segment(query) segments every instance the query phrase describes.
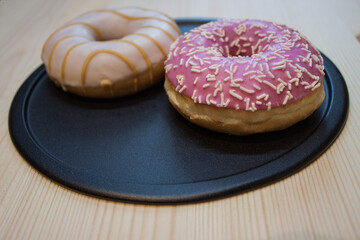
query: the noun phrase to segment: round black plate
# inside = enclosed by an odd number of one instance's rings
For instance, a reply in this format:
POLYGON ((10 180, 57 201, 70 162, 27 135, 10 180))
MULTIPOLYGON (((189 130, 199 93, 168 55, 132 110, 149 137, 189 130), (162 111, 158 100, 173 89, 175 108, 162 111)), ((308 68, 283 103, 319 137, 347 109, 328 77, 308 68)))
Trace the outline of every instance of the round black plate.
MULTIPOLYGON (((74 190, 101 197, 125 201, 153 203, 178 203, 211 199, 245 191, 274 182, 299 170, 314 160, 325 151, 338 135, 346 121, 349 104, 348 92, 343 77, 332 62, 324 55, 326 76, 324 80, 326 99, 320 108, 307 119, 283 131, 239 137, 212 132, 189 123, 174 110, 169 102, 161 84, 133 96, 111 100, 97 100, 81 98, 64 92, 49 81, 44 66, 40 66, 24 83, 17 93, 11 106, 9 117, 9 130, 14 144, 26 161, 39 171, 51 179, 74 190)), ((185 32, 207 20, 179 20, 180 28, 185 32)))

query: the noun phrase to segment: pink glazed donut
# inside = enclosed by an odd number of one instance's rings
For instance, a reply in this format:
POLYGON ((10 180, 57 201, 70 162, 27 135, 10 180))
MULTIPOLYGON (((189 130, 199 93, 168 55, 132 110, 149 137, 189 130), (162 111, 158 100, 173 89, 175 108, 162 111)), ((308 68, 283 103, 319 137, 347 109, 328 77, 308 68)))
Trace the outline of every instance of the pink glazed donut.
POLYGON ((238 135, 244 135, 284 129, 309 116, 321 105, 325 97, 325 93, 323 85, 324 68, 322 56, 310 42, 299 32, 286 26, 260 20, 244 20, 232 19, 213 22, 202 25, 179 37, 171 46, 165 65, 166 78, 165 83, 165 89, 171 103, 182 115, 195 124, 217 131, 238 135))

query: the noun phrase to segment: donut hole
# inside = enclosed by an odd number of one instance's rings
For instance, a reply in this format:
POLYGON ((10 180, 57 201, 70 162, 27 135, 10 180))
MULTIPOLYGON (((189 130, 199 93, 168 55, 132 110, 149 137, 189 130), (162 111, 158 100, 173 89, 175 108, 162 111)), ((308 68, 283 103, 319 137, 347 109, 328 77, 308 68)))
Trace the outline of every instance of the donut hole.
POLYGON ((251 50, 251 46, 250 49, 246 48, 243 48, 247 51, 245 52, 239 52, 241 53, 237 54, 237 49, 235 49, 232 51, 230 51, 230 55, 228 56, 237 57, 251 57, 253 55, 251 50))

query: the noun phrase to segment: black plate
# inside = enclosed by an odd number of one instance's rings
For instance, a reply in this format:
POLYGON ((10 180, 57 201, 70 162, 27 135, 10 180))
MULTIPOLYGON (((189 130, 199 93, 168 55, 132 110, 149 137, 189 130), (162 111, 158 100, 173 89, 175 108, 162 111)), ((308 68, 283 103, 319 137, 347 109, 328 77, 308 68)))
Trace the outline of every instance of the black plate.
MULTIPOLYGON (((9 130, 14 144, 26 161, 39 171, 51 179, 67 187, 80 192, 105 198, 134 202, 159 203, 179 203, 211 199, 250 190, 271 183, 294 173, 313 161, 328 148, 340 132, 346 121, 349 104, 348 92, 343 77, 332 62, 324 55, 326 75, 324 79, 326 98, 321 107, 307 119, 283 131, 239 137, 212 132, 194 125, 182 118, 171 106, 161 84, 133 96, 111 100, 94 100, 78 97, 64 92, 49 81, 44 66, 40 66, 24 83, 17 93, 11 106, 9 117, 9 130)), ((184 20, 178 20, 183 33, 207 20, 184 20)))

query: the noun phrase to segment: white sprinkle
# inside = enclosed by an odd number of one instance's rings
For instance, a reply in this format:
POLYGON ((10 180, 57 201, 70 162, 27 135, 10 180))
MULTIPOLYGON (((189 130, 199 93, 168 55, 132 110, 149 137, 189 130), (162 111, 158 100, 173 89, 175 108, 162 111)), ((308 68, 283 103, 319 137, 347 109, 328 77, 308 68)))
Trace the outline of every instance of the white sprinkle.
POLYGON ((226 56, 230 56, 230 51, 228 45, 225 45, 226 52, 226 56))
POLYGON ((237 78, 231 81, 235 82, 242 82, 244 80, 241 78, 237 78))
POLYGON ((250 100, 249 98, 245 98, 245 100, 243 100, 247 103, 246 104, 245 110, 249 110, 250 100))
POLYGON ((239 100, 243 100, 242 96, 234 92, 236 91, 233 89, 229 91, 229 94, 234 97, 238 99, 239 100))
POLYGON ((184 85, 179 91, 179 93, 181 93, 186 89, 186 85, 184 85))
POLYGON ((180 52, 179 54, 181 55, 185 53, 186 53, 186 47, 183 47, 180 52))
POLYGON ((213 94, 213 97, 216 97, 218 92, 221 91, 221 88, 216 88, 213 94))
POLYGON ((253 87, 258 90, 261 90, 261 87, 257 86, 259 85, 253 84, 253 87))
POLYGON ((176 57, 177 55, 177 51, 179 50, 179 46, 178 48, 177 46, 173 52, 173 56, 176 57))
POLYGON ((319 87, 320 87, 320 85, 322 84, 318 83, 312 88, 312 92, 313 91, 319 87))
POLYGON ((216 88, 220 86, 221 90, 222 88, 222 86, 221 81, 218 81, 215 85, 216 88))
POLYGON ((280 83, 277 87, 276 91, 277 93, 278 94, 279 94, 284 90, 285 86, 284 84, 280 83))
POLYGON ((248 89, 241 86, 240 85, 240 90, 241 90, 247 93, 252 94, 256 91, 249 89, 248 89))
POLYGON ((309 77, 315 80, 318 80, 319 78, 319 77, 312 74, 306 69, 305 70, 305 71, 308 75, 309 77))
POLYGON ((264 82, 259 78, 256 76, 253 78, 260 83, 264 82))
POLYGON ((209 99, 211 95, 210 92, 206 97, 206 102, 209 106, 210 104, 210 100, 209 99))
POLYGON ((286 105, 286 104, 289 99, 289 95, 286 95, 284 100, 282 104, 285 105, 286 105))
MULTIPOLYGON (((246 76, 253 73, 256 73, 256 71, 252 71, 254 70, 243 73, 243 76, 246 76)), ((245 68, 245 70, 246 70, 246 69, 245 68)))
POLYGON ((259 100, 266 97, 267 94, 264 93, 256 97, 257 100, 259 100))
POLYGON ((246 32, 246 25, 242 24, 240 24, 235 28, 234 29, 235 33, 238 35, 240 35, 244 32, 246 32))
POLYGON ((314 60, 315 62, 319 62, 320 61, 318 57, 316 55, 312 54, 311 56, 314 60))
POLYGON ((225 69, 225 72, 232 76, 234 74, 232 72, 227 69, 225 69))
POLYGON ((200 51, 194 50, 196 51, 190 51, 190 52, 186 54, 186 56, 190 56, 195 54, 199 52, 200 51))
POLYGON ((264 46, 262 50, 263 51, 265 51, 269 46, 269 44, 268 44, 264 46))
POLYGON ((171 70, 172 66, 172 64, 169 64, 165 66, 165 72, 167 73, 171 70))
POLYGON ((236 72, 238 68, 238 66, 235 66, 233 70, 233 73, 237 73, 236 72))
POLYGON ((269 64, 268 63, 264 63, 266 67, 266 70, 269 71, 270 71, 269 64))
POLYGON ((222 60, 218 57, 211 57, 210 59, 214 61, 217 61, 222 60))
POLYGON ((253 112, 255 112, 257 109, 255 105, 255 103, 250 104, 253 106, 249 109, 253 112))
POLYGON ((289 63, 287 64, 295 70, 298 68, 293 65, 294 64, 289 63))
POLYGON ((282 58, 286 58, 285 57, 281 55, 276 52, 271 52, 271 54, 275 55, 282 58))
POLYGON ((180 74, 176 76, 176 78, 178 82, 178 84, 183 85, 184 79, 184 75, 180 75, 180 74))
POLYGON ((259 64, 260 70, 263 71, 263 67, 262 64, 259 64))
POLYGON ((258 105, 262 105, 262 102, 260 101, 256 101, 257 106, 258 105))
POLYGON ((201 71, 199 69, 193 68, 192 67, 191 72, 193 72, 200 73, 201 71))
POLYGON ((202 84, 204 85, 201 87, 206 88, 211 85, 209 84, 211 83, 205 83, 207 84, 202 84))
POLYGON ((252 67, 253 68, 255 68, 258 63, 259 62, 255 61, 252 67))
POLYGON ((289 95, 289 99, 292 99, 293 97, 293 96, 290 91, 287 91, 287 95, 289 95))
POLYGON ((295 81, 295 86, 298 86, 299 84, 299 79, 298 78, 294 78, 290 80, 289 83, 294 83, 295 81))
POLYGON ((271 102, 270 101, 266 104, 267 106, 267 110, 270 111, 271 109, 271 102))
POLYGON ((276 70, 280 69, 284 70, 285 68, 285 64, 282 66, 277 66, 272 68, 272 70, 276 70))
POLYGON ((215 75, 209 74, 207 74, 206 77, 207 81, 216 81, 215 75))
POLYGON ((196 91, 198 90, 194 89, 192 96, 192 99, 195 99, 196 91))
POLYGON ((186 61, 185 65, 186 69, 189 65, 189 63, 193 57, 189 57, 191 58, 187 58, 189 59, 186 61))
POLYGON ((268 74, 271 78, 275 78, 275 77, 272 73, 271 71, 266 72, 268 73, 268 74))
POLYGON ((272 65, 277 66, 285 64, 285 63, 282 59, 282 61, 277 62, 272 65))
POLYGON ((263 83, 269 86, 275 90, 277 89, 276 86, 269 82, 265 80, 264 79, 263 83))
POLYGON ((229 99, 224 103, 224 107, 227 107, 229 105, 230 101, 230 99, 229 99))
POLYGON ((277 81, 278 81, 286 86, 288 84, 280 78, 278 78, 277 81))
POLYGON ((216 101, 211 99, 210 102, 211 104, 216 105, 217 105, 217 102, 216 101))
POLYGON ((311 53, 311 51, 305 48, 302 48, 300 49, 306 52, 311 53))
POLYGON ((323 70, 324 68, 322 66, 318 65, 316 67, 319 72, 323 75, 325 75, 325 72, 323 70))
POLYGON ((196 77, 193 83, 195 86, 196 84, 199 79, 199 77, 196 77))
POLYGON ((288 89, 291 90, 292 88, 292 84, 290 83, 288 83, 288 89))
POLYGON ((191 61, 189 61, 189 64, 193 66, 197 66, 197 64, 191 61))

